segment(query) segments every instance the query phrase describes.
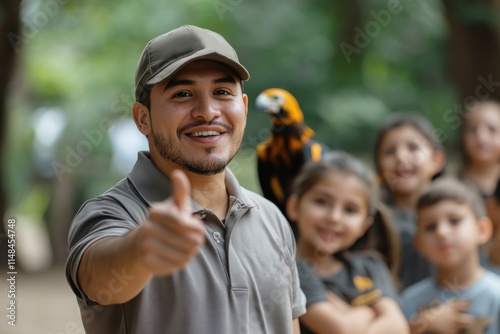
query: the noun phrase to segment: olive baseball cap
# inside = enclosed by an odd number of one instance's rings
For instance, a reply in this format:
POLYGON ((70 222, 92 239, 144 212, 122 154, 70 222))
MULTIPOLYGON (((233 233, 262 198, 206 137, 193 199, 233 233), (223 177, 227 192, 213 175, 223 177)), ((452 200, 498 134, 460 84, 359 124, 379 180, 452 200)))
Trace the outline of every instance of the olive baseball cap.
POLYGON ((228 66, 236 72, 241 80, 245 81, 249 79, 249 73, 240 63, 235 51, 229 43, 219 34, 209 30, 190 25, 185 25, 161 35, 153 39, 147 44, 142 53, 136 68, 135 85, 135 93, 136 101, 139 101, 146 87, 155 85, 171 76, 187 64, 195 60, 211 60, 219 62, 228 66))

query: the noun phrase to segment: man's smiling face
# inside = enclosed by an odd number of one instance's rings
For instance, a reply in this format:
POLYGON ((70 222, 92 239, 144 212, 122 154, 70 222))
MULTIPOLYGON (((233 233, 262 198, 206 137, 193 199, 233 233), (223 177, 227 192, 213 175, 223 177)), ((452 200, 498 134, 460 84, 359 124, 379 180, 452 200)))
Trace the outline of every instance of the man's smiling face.
POLYGON ((163 163, 172 164, 197 174, 208 175, 221 173, 237 152, 241 144, 246 123, 248 103, 247 95, 243 94, 240 78, 228 67, 215 61, 198 60, 188 64, 168 80, 155 86, 151 92, 151 104, 150 113, 151 129, 148 135, 152 157, 161 157, 163 163))

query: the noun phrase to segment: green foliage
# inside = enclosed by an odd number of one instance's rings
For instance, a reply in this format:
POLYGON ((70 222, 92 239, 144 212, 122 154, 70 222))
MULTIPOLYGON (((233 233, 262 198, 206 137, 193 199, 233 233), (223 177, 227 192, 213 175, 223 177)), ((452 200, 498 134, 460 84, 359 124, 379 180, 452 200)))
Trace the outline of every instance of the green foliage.
MULTIPOLYGON (((15 119, 22 118, 29 122, 31 111, 43 107, 58 107, 65 111, 68 126, 58 143, 55 159, 64 163, 67 147, 75 147, 84 139, 83 130, 98 129, 102 122, 130 118, 133 99, 134 72, 138 58, 147 41, 159 34, 183 24, 194 24, 218 31, 232 43, 252 75, 245 88, 250 98, 250 110, 244 146, 234 163, 238 163, 239 176, 247 187, 257 190, 252 153, 258 142, 265 140, 270 126, 270 118, 254 113, 254 98, 265 88, 280 87, 289 90, 297 97, 305 113, 306 122, 316 131, 318 137, 330 146, 365 156, 371 156, 369 143, 382 119, 391 112, 405 110, 424 113, 451 138, 454 130, 443 120, 443 113, 453 105, 455 95, 446 76, 447 60, 445 50, 446 26, 439 0, 413 1, 364 0, 335 2, 326 1, 280 0, 273 1, 207 0, 88 1, 81 2, 60 0, 48 1, 24 0, 23 5, 23 20, 25 27, 32 26, 34 33, 24 36, 20 64, 24 89, 12 91, 12 110, 20 111, 24 116, 12 117, 10 126, 17 127, 11 138, 23 136, 16 132, 30 132, 29 126, 20 126, 15 119), (399 3, 399 13, 381 19, 379 14, 388 12, 392 3, 399 3), (347 56, 341 45, 348 45, 357 51, 347 56), (250 173, 242 172, 249 167, 250 173), (45 14, 47 21, 40 19, 45 14)), ((110 166, 111 146, 106 137, 80 165, 72 170, 71 176, 82 181, 85 195, 95 195, 120 177, 110 166), (104 168, 105 173, 96 173, 95 161, 104 168)), ((12 172, 11 187, 23 188, 27 171, 18 175, 12 172)), ((12 160, 12 170, 22 170, 31 165, 25 157, 12 160)), ((22 144, 14 146, 25 152, 31 151, 30 142, 22 144)))

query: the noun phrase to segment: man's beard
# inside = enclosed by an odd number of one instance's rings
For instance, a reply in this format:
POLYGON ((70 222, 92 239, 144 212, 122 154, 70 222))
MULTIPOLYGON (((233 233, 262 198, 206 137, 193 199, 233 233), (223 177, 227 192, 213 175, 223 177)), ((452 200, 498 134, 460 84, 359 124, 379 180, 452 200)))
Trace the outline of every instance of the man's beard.
MULTIPOLYGON (((171 139, 168 139, 163 135, 153 132, 153 142, 161 157, 169 161, 190 172, 202 175, 212 175, 220 173, 225 170, 226 167, 236 154, 239 148, 239 144, 236 151, 227 161, 219 159, 213 158, 194 160, 189 160, 184 157, 178 145, 176 148, 171 139)), ((206 148, 207 153, 211 152, 212 148, 206 148)))

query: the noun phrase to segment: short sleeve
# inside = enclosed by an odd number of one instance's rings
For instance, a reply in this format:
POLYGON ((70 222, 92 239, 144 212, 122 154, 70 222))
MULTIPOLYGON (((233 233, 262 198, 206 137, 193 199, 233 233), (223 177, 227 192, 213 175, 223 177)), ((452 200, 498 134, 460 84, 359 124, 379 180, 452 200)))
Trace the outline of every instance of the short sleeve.
POLYGON ((295 261, 293 261, 294 265, 293 266, 294 273, 292 282, 293 288, 293 296, 294 296, 293 300, 292 313, 293 319, 298 318, 306 312, 305 306, 306 298, 300 286, 300 278, 298 274, 298 271, 296 266, 295 261))
POLYGON ((288 267, 290 268, 291 276, 292 308, 292 315, 293 319, 298 318, 306 312, 306 306, 305 308, 306 299, 301 287, 300 279, 296 261, 296 244, 291 227, 278 210, 277 213, 283 218, 282 220, 284 228, 285 236, 285 249, 289 250, 285 254, 287 259, 288 267))
POLYGON ((297 265, 300 281, 300 286, 306 298, 306 308, 308 308, 312 305, 319 302, 327 301, 326 292, 327 290, 324 284, 314 271, 314 270, 307 262, 303 261, 298 261, 297 265))
POLYGON ((101 197, 88 201, 82 206, 76 215, 70 227, 68 242, 69 253, 66 265, 66 276, 69 284, 77 297, 82 298, 87 305, 96 305, 93 301, 88 298, 79 284, 77 275, 79 266, 82 259, 83 255, 90 245, 97 241, 106 237, 115 236, 124 236, 136 227, 137 225, 123 208, 121 204, 109 198, 101 197))

